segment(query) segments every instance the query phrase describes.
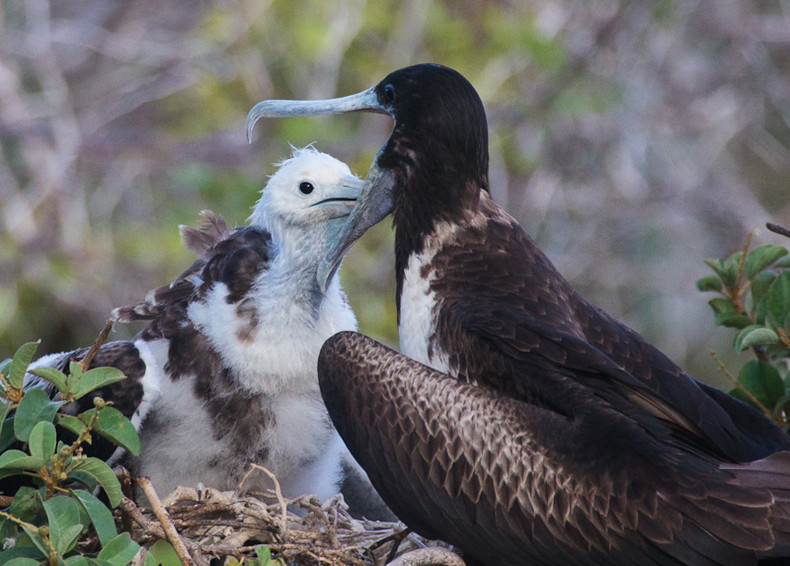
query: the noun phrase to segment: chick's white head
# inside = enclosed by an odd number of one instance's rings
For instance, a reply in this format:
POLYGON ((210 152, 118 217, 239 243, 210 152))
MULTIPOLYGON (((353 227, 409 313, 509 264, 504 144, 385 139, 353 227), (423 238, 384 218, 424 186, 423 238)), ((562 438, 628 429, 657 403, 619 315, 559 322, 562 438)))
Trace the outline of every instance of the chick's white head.
POLYGON ((326 235, 332 233, 319 229, 322 225, 344 223, 361 191, 363 181, 354 176, 347 165, 331 156, 309 146, 301 149, 294 149, 291 157, 279 163, 277 171, 271 176, 249 218, 250 224, 268 230, 276 242, 284 242, 291 231, 302 233, 313 231, 326 235))

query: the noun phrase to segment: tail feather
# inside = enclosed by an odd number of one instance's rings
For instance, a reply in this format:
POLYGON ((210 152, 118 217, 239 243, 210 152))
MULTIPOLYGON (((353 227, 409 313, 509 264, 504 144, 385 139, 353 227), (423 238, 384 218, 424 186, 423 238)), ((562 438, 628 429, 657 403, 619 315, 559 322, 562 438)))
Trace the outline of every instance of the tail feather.
POLYGON ((785 451, 776 453, 757 461, 739 464, 723 464, 720 469, 730 471, 734 476, 734 482, 741 486, 758 490, 767 491, 773 499, 770 508, 769 520, 774 541, 773 546, 768 550, 758 553, 761 558, 790 557, 790 452, 785 451))
POLYGON ((229 235, 229 229, 223 217, 208 210, 203 210, 200 214, 200 222, 196 228, 183 225, 179 227, 182 239, 185 246, 196 254, 200 258, 204 258, 209 251, 220 241, 229 235))

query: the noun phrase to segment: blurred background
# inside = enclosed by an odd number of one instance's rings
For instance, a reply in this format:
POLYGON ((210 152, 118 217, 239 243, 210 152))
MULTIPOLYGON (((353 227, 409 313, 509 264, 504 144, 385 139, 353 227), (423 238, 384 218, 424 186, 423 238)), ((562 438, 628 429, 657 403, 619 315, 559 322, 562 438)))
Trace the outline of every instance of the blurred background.
MULTIPOLYGON (((741 250, 749 231, 761 229, 753 243, 790 243, 762 228, 767 221, 790 225, 790 2, 777 0, 635 2, 622 0, 460 1, 154 0, 2 0, 0 11, 0 359, 25 341, 42 338, 40 353, 90 345, 114 306, 140 301, 147 290, 170 281, 193 260, 179 241, 178 224, 195 224, 200 209, 220 211, 231 223, 243 223, 276 162, 307 142, 346 161, 362 177, 391 129, 390 119, 376 114, 260 121, 254 143, 248 146, 243 122, 251 105, 264 98, 313 98, 346 95, 374 85, 390 71, 413 63, 433 61, 457 68, 476 86, 487 108, 491 140, 491 179, 495 198, 518 219, 560 269, 586 297, 629 324, 701 379, 722 385, 708 350, 729 351, 730 333, 713 325, 713 316, 693 282, 708 271, 702 260, 741 250)), ((343 265, 343 283, 365 333, 397 345, 391 227, 387 220, 358 242, 343 265)), ((111 338, 125 338, 138 329, 117 327, 111 338)))

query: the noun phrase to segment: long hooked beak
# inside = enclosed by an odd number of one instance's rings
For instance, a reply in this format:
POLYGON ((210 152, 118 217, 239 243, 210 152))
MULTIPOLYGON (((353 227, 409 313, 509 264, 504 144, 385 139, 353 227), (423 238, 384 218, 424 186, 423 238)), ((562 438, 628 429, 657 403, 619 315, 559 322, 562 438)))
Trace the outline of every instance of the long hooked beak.
POLYGON ((374 86, 362 92, 344 97, 331 99, 310 101, 290 100, 265 100, 256 104, 249 113, 246 120, 246 130, 249 142, 252 138, 252 133, 255 125, 260 118, 285 117, 301 117, 356 112, 363 111, 386 114, 391 114, 378 101, 374 86))
MULTIPOLYGON (((370 167, 360 195, 347 220, 340 231, 332 237, 332 242, 325 257, 318 268, 317 279, 321 290, 325 291, 347 251, 367 230, 385 218, 392 210, 392 193, 395 183, 392 173, 379 167, 378 162, 379 152, 370 167)), ((308 101, 286 100, 265 100, 255 105, 248 114, 246 122, 247 135, 250 140, 255 124, 260 118, 313 116, 364 111, 392 115, 391 111, 379 103, 374 86, 357 94, 335 99, 308 101)))

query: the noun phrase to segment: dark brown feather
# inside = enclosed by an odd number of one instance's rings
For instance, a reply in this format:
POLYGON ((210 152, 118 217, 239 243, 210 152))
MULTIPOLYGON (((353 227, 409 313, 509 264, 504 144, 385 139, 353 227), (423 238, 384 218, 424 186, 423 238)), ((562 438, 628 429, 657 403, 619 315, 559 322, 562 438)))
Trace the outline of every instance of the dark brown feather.
POLYGON ((788 538, 787 478, 790 473, 790 454, 780 454, 748 465, 722 464, 707 456, 667 444, 624 414, 569 418, 548 408, 502 396, 489 388, 462 384, 356 333, 340 333, 326 342, 319 359, 320 385, 330 413, 340 433, 386 502, 406 523, 427 536, 442 538, 462 547, 483 564, 754 564, 758 557, 781 551, 788 538), (613 463, 625 448, 629 456, 619 465, 598 466, 601 458, 613 463), (589 455, 571 451, 590 443, 597 447, 589 455), (596 426, 614 419, 617 441, 608 426, 596 426))

